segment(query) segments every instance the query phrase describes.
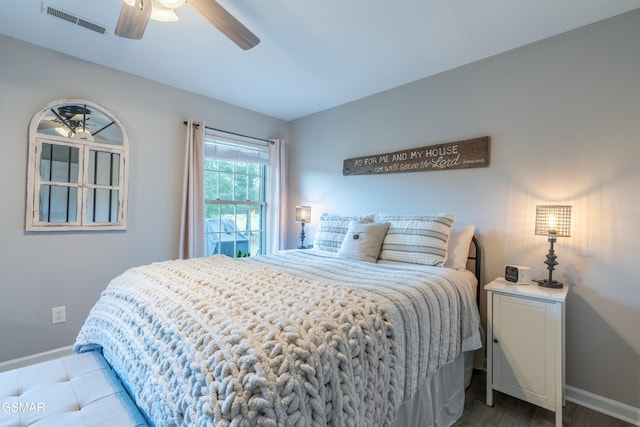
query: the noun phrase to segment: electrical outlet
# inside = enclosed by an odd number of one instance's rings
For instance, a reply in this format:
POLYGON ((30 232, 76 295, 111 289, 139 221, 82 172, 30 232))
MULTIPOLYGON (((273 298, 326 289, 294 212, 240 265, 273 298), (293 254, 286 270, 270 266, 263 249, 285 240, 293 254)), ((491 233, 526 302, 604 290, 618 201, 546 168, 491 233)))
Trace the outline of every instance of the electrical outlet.
POLYGON ((60 306, 58 307, 53 307, 52 310, 52 324, 54 324, 61 323, 66 321, 66 307, 64 306, 60 306))

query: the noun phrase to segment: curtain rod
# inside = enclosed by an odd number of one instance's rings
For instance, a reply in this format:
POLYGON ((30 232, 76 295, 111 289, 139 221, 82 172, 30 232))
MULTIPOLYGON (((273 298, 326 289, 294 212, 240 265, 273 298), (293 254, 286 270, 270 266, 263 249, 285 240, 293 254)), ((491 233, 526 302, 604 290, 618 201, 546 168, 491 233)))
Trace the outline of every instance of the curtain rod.
MULTIPOLYGON (((205 126, 205 129, 225 133, 231 135, 257 140, 269 143, 270 144, 274 144, 274 142, 270 140, 266 139, 259 138, 246 135, 232 132, 219 129, 207 126, 205 126)), ((183 121, 184 126, 185 125, 189 125, 187 121, 183 121)), ((199 124, 195 123, 194 122, 194 126, 199 127, 199 124)))

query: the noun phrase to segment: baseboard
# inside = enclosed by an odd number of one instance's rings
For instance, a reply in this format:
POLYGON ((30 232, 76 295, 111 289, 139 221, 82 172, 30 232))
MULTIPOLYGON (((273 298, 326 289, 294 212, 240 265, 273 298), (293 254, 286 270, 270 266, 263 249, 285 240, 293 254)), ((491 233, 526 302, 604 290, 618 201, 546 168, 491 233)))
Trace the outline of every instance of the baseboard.
POLYGON ((640 427, 640 409, 596 394, 570 386, 565 386, 566 400, 607 415, 640 427))
POLYGON ((73 346, 68 346, 60 348, 15 359, 9 360, 4 362, 0 362, 0 372, 8 371, 30 365, 60 358, 73 354, 73 346))

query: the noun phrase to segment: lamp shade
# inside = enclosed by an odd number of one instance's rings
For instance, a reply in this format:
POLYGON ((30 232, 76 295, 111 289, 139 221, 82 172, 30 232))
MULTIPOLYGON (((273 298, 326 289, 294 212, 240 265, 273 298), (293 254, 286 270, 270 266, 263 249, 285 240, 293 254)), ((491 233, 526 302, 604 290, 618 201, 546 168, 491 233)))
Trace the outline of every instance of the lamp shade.
POLYGON ((296 206, 296 222, 309 223, 311 222, 311 207, 309 206, 296 206))
POLYGON ((546 235, 553 234, 558 237, 571 237, 571 206, 563 205, 538 205, 536 208, 535 235, 546 235))

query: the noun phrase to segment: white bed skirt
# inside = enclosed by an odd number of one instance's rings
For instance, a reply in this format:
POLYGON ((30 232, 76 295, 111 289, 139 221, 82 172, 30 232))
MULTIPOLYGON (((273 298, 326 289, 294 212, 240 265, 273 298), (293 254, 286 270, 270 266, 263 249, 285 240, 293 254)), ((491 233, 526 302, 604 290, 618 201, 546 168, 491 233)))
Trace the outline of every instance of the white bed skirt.
POLYGON ((473 361, 474 351, 459 354, 453 361, 425 379, 413 399, 405 402, 401 405, 397 416, 392 427, 447 427, 453 424, 462 414, 464 406, 465 389, 470 382, 473 369, 473 361))

